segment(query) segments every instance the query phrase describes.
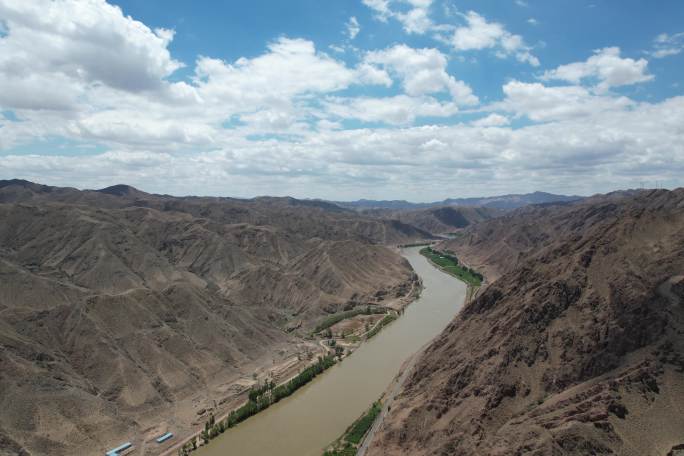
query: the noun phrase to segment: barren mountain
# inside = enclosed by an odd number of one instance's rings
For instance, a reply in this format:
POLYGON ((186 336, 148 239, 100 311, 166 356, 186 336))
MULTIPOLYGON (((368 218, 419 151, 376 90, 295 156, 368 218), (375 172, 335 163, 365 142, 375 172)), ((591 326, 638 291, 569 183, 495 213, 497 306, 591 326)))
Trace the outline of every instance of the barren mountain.
POLYGON ((414 210, 404 210, 374 209, 362 211, 363 214, 381 218, 396 220, 415 227, 421 230, 437 235, 449 234, 455 232, 473 224, 496 217, 504 213, 496 209, 481 207, 475 207, 443 206, 433 208, 414 210))
POLYGON ((88 190, 80 191, 74 188, 52 187, 20 180, 0 181, 0 203, 43 202, 83 205, 105 209, 120 209, 130 207, 145 207, 164 212, 179 212, 225 224, 245 223, 250 225, 275 227, 301 239, 318 238, 332 240, 344 240, 353 239, 364 243, 383 244, 399 244, 415 240, 429 238, 430 234, 396 220, 381 220, 371 217, 365 217, 355 212, 327 202, 302 200, 286 197, 265 197, 250 199, 211 197, 175 197, 167 195, 149 194, 125 185, 118 185, 99 190, 88 190))
POLYGON ((340 206, 346 208, 357 210, 379 209, 402 210, 412 210, 448 206, 475 207, 484 207, 502 210, 510 210, 533 204, 568 202, 581 200, 584 197, 560 195, 537 191, 532 193, 522 194, 511 194, 487 197, 461 198, 450 198, 440 201, 421 203, 415 203, 403 200, 371 200, 363 199, 355 201, 345 202, 334 202, 340 206))
MULTIPOLYGON (((537 251, 560 238, 569 235, 578 227, 577 222, 568 223, 568 216, 563 208, 609 203, 618 204, 621 200, 638 196, 642 191, 618 191, 603 195, 596 195, 577 202, 563 202, 536 204, 522 207, 510 212, 502 213, 480 226, 471 227, 456 234, 455 238, 439 245, 445 250, 458 251, 460 256, 472 266, 485 272, 489 282, 498 278, 502 272, 513 268, 531 252, 537 251)), ((600 214, 593 218, 598 219, 600 214)))
POLYGON ((404 242, 423 237, 422 233, 403 224, 366 218, 336 207, 284 199, 235 200, 224 198, 179 198, 148 194, 123 185, 93 192, 51 187, 20 181, 0 181, 0 408, 0 454, 100 454, 107 448, 165 425, 181 432, 192 427, 196 409, 228 396, 232 381, 251 376, 254 370, 312 345, 301 338, 324 315, 358 305, 400 297, 410 292, 416 278, 407 262, 380 242, 404 242))
POLYGON ((641 192, 631 197, 604 197, 573 204, 531 208, 468 228, 464 237, 442 244, 472 264, 486 264, 500 276, 466 307, 422 355, 372 445, 371 455, 585 455, 590 454, 665 455, 684 441, 684 194, 683 190, 641 192))

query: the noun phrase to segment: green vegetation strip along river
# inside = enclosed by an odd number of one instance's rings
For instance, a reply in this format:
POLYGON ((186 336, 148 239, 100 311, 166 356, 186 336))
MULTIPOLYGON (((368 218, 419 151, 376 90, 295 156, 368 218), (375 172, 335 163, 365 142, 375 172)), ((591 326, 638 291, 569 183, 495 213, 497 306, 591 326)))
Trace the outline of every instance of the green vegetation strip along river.
POLYGON ((325 452, 322 456, 355 456, 359 445, 367 433, 382 410, 382 405, 380 401, 376 401, 366 413, 358 419, 350 426, 342 437, 334 444, 334 448, 325 452))
POLYGON ((332 315, 326 318, 320 323, 316 327, 313 332, 315 334, 320 332, 330 327, 343 320, 351 318, 358 315, 364 315, 381 314, 386 312, 386 309, 381 307, 368 305, 370 306, 365 306, 332 315))
POLYGON ((198 456, 224 456, 229 455, 252 456, 274 455, 283 456, 320 456, 326 447, 340 436, 385 390, 397 373, 405 360, 441 332, 462 306, 466 293, 466 285, 432 266, 419 252, 419 248, 408 248, 403 253, 423 281, 424 289, 419 300, 409 305, 403 315, 373 338, 363 344, 350 356, 318 376, 291 396, 280 401, 225 432, 192 454, 198 456))
POLYGON ((453 275, 473 287, 478 287, 482 284, 483 276, 474 270, 460 264, 460 263, 456 257, 447 253, 435 250, 430 247, 426 247, 420 250, 420 253, 431 260, 431 261, 451 275, 453 275))

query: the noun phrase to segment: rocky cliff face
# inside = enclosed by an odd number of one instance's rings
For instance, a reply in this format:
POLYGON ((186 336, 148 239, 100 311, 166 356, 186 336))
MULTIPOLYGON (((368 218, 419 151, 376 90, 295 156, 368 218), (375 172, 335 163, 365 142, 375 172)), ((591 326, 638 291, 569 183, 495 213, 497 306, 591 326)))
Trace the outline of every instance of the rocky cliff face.
POLYGON ((144 433, 156 424, 172 418, 177 425, 190 424, 179 403, 226 396, 229 381, 241 376, 250 377, 255 368, 302 342, 301 336, 321 317, 357 304, 378 301, 377 295, 393 297, 407 293, 416 277, 405 259, 379 243, 414 239, 423 236, 416 229, 364 218, 336 207, 312 206, 289 199, 237 200, 210 198, 177 198, 147 194, 122 185, 96 192, 57 188, 19 181, 0 182, 0 392, 0 454, 95 454, 120 439, 144 433))
POLYGON ((423 354, 372 446, 370 454, 518 455, 583 455, 588 454, 663 455, 684 441, 684 268, 684 190, 644 192, 629 198, 600 198, 568 205, 531 208, 478 225, 446 246, 470 262, 487 265, 500 276, 472 301, 423 354))

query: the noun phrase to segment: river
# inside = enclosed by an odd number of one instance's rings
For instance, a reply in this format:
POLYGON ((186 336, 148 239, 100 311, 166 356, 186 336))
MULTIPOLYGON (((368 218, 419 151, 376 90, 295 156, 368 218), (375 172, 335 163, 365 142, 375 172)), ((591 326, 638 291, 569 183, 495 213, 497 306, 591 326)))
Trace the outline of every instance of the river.
POLYGON ((407 358, 440 333, 462 307, 466 294, 466 284, 436 269, 419 252, 420 247, 402 249, 403 254, 423 281, 424 289, 420 298, 408 306, 402 316, 369 341, 363 344, 350 356, 289 397, 272 406, 226 432, 192 454, 200 456, 320 456, 325 447, 343 434, 347 427, 370 407, 383 393, 407 358))

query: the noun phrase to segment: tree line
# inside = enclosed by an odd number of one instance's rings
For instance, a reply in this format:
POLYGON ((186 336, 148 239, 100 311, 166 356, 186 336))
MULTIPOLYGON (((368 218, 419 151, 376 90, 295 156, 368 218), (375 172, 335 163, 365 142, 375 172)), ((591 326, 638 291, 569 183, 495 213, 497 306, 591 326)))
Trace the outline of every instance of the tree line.
POLYGON ((324 330, 343 320, 359 315, 367 315, 383 313, 386 311, 381 307, 368 305, 364 307, 360 307, 329 316, 316 326, 313 332, 315 333, 319 333, 324 330))
POLYGON ((200 435, 205 444, 232 427, 294 393, 298 389, 310 382, 317 376, 335 364, 335 358, 331 354, 318 358, 316 363, 308 367, 283 385, 277 385, 272 381, 267 381, 262 385, 257 385, 249 390, 247 403, 231 412, 225 419, 217 421, 212 413, 200 435))

